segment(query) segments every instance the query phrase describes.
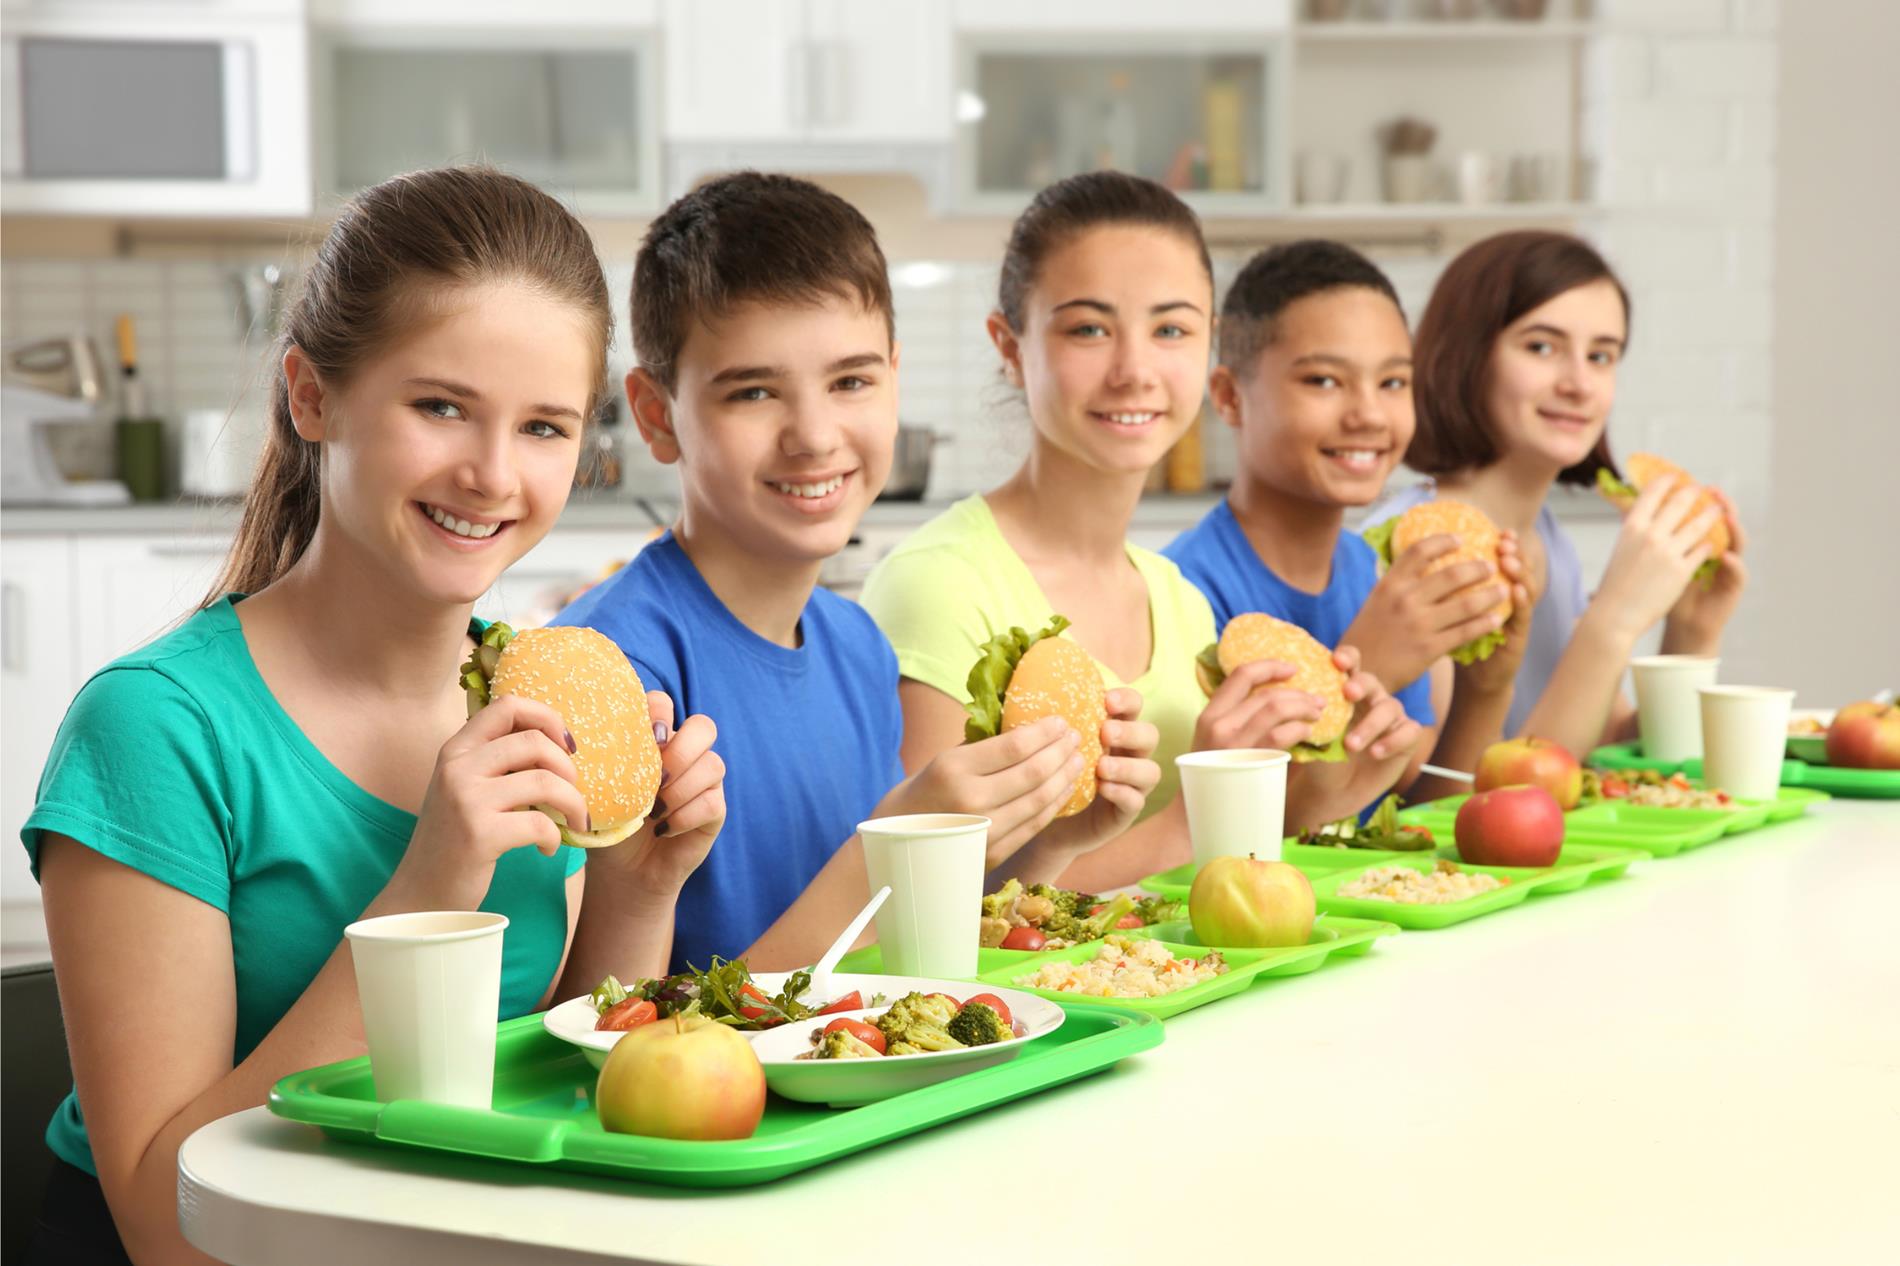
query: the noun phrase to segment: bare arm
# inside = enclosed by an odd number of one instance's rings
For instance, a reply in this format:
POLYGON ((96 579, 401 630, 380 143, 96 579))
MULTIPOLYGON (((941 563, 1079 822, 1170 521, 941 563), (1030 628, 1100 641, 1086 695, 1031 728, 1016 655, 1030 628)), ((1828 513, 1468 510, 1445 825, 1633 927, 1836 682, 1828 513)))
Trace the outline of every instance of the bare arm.
MULTIPOLYGON (((365 1053, 352 963, 340 944, 299 999, 243 1061, 231 1064, 238 1006, 229 922, 221 911, 63 836, 47 835, 41 849, 42 890, 74 1076, 101 1185, 129 1255, 143 1266, 210 1262, 181 1236, 177 1211, 177 1152, 185 1139, 203 1124, 264 1102, 273 1083, 291 1072, 365 1053), (126 988, 128 973, 136 973, 137 988, 126 988)), ((363 914, 370 916, 431 906, 405 900, 391 885, 363 914)))

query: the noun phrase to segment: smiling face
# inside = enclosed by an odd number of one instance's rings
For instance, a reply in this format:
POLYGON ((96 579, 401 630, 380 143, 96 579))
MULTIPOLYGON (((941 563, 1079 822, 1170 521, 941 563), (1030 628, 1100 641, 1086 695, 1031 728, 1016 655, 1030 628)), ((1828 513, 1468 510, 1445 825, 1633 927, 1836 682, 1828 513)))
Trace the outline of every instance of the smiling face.
POLYGON ((1010 381, 1024 389, 1038 438, 1080 464, 1107 473, 1141 473, 1155 465, 1198 415, 1205 392, 1211 334, 1212 288, 1197 245, 1177 232, 1147 226, 1105 225, 1083 231, 1048 254, 1024 300, 1021 331, 1012 331, 1002 314, 992 314, 988 325, 1010 381))
POLYGON ((640 370, 627 379, 636 418, 657 459, 681 466, 686 530, 702 539, 709 533, 752 556, 815 564, 845 549, 860 518, 889 477, 897 426, 897 354, 884 316, 841 294, 812 305, 745 302, 712 324, 696 323, 679 352, 675 391, 670 399, 640 370))
POLYGON ((1213 395, 1225 421, 1237 428, 1240 463, 1246 479, 1287 496, 1328 506, 1364 506, 1376 498, 1410 442, 1414 427, 1411 341, 1400 311, 1386 295, 1355 285, 1310 294, 1287 305, 1273 320, 1272 336, 1247 374, 1239 377, 1222 365, 1213 372, 1213 395))
POLYGON ((383 570, 391 587, 446 603, 471 603, 547 533, 564 506, 578 461, 583 423, 598 369, 598 336, 581 313, 530 286, 505 281, 447 293, 400 343, 357 369, 340 388, 326 389, 305 369, 292 380, 293 416, 302 435, 322 442, 322 528, 363 565, 383 570))
POLYGON ((1515 320, 1495 341, 1487 376, 1486 415, 1498 448, 1504 455, 1560 470, 1584 461, 1602 436, 1615 395, 1616 373, 1626 342, 1627 321, 1621 297, 1613 283, 1604 278, 1563 292, 1515 320))

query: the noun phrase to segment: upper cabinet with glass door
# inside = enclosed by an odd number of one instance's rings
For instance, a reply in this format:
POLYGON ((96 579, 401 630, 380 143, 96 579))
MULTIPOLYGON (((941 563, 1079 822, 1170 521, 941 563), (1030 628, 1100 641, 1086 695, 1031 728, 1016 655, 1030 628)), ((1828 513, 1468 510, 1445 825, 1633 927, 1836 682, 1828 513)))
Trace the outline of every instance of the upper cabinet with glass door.
POLYGON ((320 192, 341 197, 404 171, 456 162, 486 161, 533 182, 567 201, 579 214, 611 216, 647 213, 660 206, 658 42, 654 5, 568 7, 562 24, 523 25, 519 8, 496 9, 494 5, 453 6, 453 14, 429 0, 401 0, 387 5, 331 4, 335 20, 316 27, 316 132, 320 192))
POLYGON ((1031 193, 1060 177, 1108 167, 1147 176, 1176 190, 1205 213, 1254 214, 1284 205, 1284 121, 1286 117, 1285 4, 1185 3, 1165 7, 1068 3, 1013 5, 996 0, 957 0, 958 206, 965 211, 1015 213, 1031 193))

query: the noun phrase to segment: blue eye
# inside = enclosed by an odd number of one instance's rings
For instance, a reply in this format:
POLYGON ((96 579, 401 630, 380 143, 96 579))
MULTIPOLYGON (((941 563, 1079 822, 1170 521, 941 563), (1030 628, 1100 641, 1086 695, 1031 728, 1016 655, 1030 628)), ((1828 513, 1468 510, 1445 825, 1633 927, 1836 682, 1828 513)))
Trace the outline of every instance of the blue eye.
POLYGON ((560 425, 544 420, 537 419, 526 423, 524 429, 527 433, 537 438, 550 439, 566 438, 569 432, 560 425))
POLYGON ((765 387, 746 387, 736 390, 725 398, 730 402, 758 402, 769 398, 769 393, 765 387))
POLYGON ((1089 322, 1071 328, 1070 334, 1085 337, 1096 337, 1106 335, 1107 331, 1105 327, 1098 323, 1089 322))
POLYGON ((460 418, 464 415, 459 405, 441 398, 425 398, 413 402, 412 407, 429 416, 444 419, 460 418))
POLYGON ((1186 338, 1189 332, 1183 327, 1177 324, 1169 324, 1161 327, 1156 331, 1157 335, 1170 339, 1186 338))

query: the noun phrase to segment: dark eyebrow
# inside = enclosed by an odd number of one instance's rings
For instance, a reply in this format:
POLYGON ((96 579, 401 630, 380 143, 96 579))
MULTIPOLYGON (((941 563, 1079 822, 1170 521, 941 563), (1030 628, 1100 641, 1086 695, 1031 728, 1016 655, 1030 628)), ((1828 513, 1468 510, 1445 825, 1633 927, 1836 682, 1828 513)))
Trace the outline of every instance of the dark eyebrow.
MULTIPOLYGON (((1070 300, 1056 306, 1052 311, 1057 312, 1074 307, 1088 308, 1109 315, 1116 315, 1117 311, 1113 304, 1087 297, 1070 300)), ((1202 315, 1202 310, 1198 305, 1186 300, 1173 300, 1151 306, 1149 311, 1152 316, 1179 309, 1187 309, 1202 315)))
MULTIPOLYGON (((449 380, 427 377, 417 377, 406 380, 407 384, 434 388, 469 401, 479 403, 483 398, 477 390, 465 384, 449 380)), ((530 406, 529 412, 544 415, 565 417, 581 420, 583 416, 581 412, 569 406, 547 403, 530 406)))
POLYGON ((866 352, 845 357, 833 362, 825 367, 825 373, 829 374, 842 372, 848 370, 884 364, 886 358, 881 354, 873 352, 866 352))
MULTIPOLYGON (((1306 355, 1298 358, 1292 363, 1294 367, 1305 365, 1336 365, 1352 369, 1353 363, 1344 357, 1330 353, 1321 352, 1306 355)), ((1412 357, 1391 357, 1380 364, 1377 368, 1410 367, 1413 363, 1412 357)))
POLYGON ((721 370, 709 380, 712 385, 736 382, 767 380, 785 376, 787 371, 781 367, 771 366, 739 366, 721 370))
MULTIPOLYGON (((1569 332, 1546 324, 1536 324, 1525 328, 1523 334, 1544 333, 1561 338, 1567 341, 1570 337, 1569 332)), ((1615 336, 1605 335, 1596 335, 1588 341, 1593 344, 1607 343, 1621 350, 1625 345, 1624 340, 1615 336)))

